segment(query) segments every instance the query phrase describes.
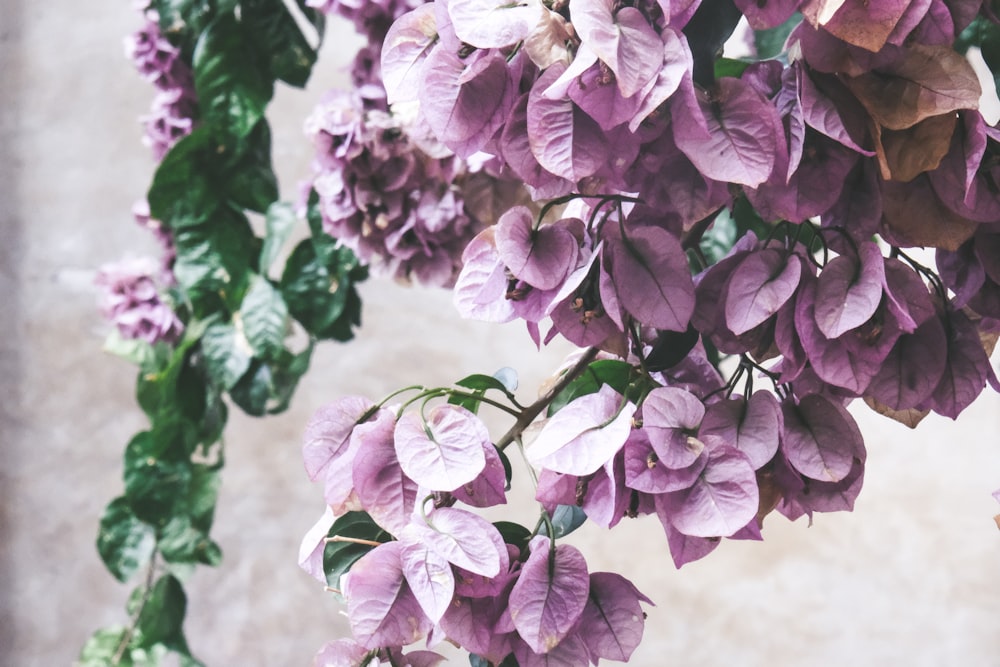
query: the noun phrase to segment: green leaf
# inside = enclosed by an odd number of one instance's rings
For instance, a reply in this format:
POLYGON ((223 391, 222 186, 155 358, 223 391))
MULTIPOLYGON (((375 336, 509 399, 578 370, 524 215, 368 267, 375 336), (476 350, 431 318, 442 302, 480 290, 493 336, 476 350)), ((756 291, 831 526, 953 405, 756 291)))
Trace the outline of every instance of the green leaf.
POLYGON ((211 380, 220 387, 229 391, 249 369, 253 356, 249 344, 232 324, 215 323, 207 328, 203 336, 201 347, 206 369, 211 380))
MULTIPOLYGON (((512 369, 504 367, 492 376, 481 374, 470 375, 456 382, 458 386, 470 389, 476 397, 484 395, 486 391, 493 389, 501 391, 511 400, 516 400, 513 392, 517 387, 517 379, 516 372, 512 369)), ((462 406, 474 413, 478 411, 481 402, 477 398, 466 396, 453 395, 448 398, 449 403, 462 406)))
POLYGON ((723 208, 716 217, 712 224, 701 237, 699 244, 702 253, 711 266, 724 258, 733 246, 738 238, 738 231, 736 222, 728 209, 723 208))
MULTIPOLYGON (((115 663, 113 661, 118 653, 119 648, 128 635, 128 630, 122 626, 115 625, 99 629, 89 638, 79 654, 77 667, 106 667, 115 663)), ((126 653, 123 660, 116 664, 122 667, 131 667, 132 662, 126 653)))
POLYGON ((186 610, 186 597, 179 581, 173 575, 165 575, 156 581, 139 615, 137 627, 142 637, 142 646, 148 647, 161 643, 165 643, 183 636, 182 625, 186 610))
POLYGON ((236 404, 248 414, 255 416, 277 413, 287 409, 296 386, 301 377, 308 369, 313 347, 311 343, 307 350, 295 355, 283 349, 277 358, 266 362, 259 359, 253 361, 249 370, 230 391, 230 396, 236 404))
POLYGON ((280 288, 292 316, 311 334, 321 339, 349 340, 353 335, 352 326, 360 323, 360 300, 353 284, 365 275, 353 254, 345 248, 333 250, 326 261, 317 256, 315 244, 310 241, 304 241, 296 246, 286 263, 281 281, 280 288))
POLYGON ((278 183, 271 164, 271 135, 269 126, 265 119, 260 119, 248 136, 237 141, 229 152, 224 152, 221 156, 221 170, 224 175, 227 199, 240 208, 244 208, 263 213, 278 199, 279 194, 278 183))
POLYGON ((271 0, 243 0, 241 4, 241 18, 252 41, 269 59, 267 63, 271 77, 282 80, 291 85, 298 87, 305 87, 317 57, 316 51, 312 48, 284 3, 271 0))
MULTIPOLYGON (((338 588, 341 576, 350 570, 355 562, 375 547, 351 542, 328 542, 324 551, 324 569, 328 583, 331 587, 338 588)), ((381 542, 387 542, 392 537, 378 526, 366 512, 348 512, 336 520, 328 532, 328 537, 336 536, 381 542)), ((342 596, 337 596, 342 600, 342 596)))
POLYGON ((593 362, 587 368, 553 399, 549 406, 548 411, 549 417, 578 397, 598 392, 602 385, 607 384, 620 393, 626 395, 633 370, 632 366, 624 361, 607 359, 593 362))
POLYGON ((722 57, 717 59, 714 66, 715 78, 730 77, 739 78, 751 63, 747 61, 722 57))
POLYGON ((165 429, 165 433, 148 431, 137 434, 126 447, 124 468, 125 496, 131 510, 138 519, 157 526, 163 526, 175 514, 178 505, 188 492, 191 481, 191 465, 188 461, 175 459, 177 448, 186 448, 184 444, 172 441, 181 437, 174 429, 165 429))
POLYGON ((126 497, 118 497, 108 505, 100 521, 97 539, 97 550, 106 566, 115 578, 122 582, 129 580, 137 571, 149 562, 156 547, 156 539, 153 527, 137 518, 133 513, 126 497))
POLYGON ((273 82, 247 28, 231 12, 216 17, 198 39, 193 56, 194 83, 203 117, 210 124, 238 138, 247 136, 261 118, 273 94, 273 82))
POLYGON ((795 12, 782 24, 769 29, 754 31, 754 40, 758 58, 763 59, 774 58, 783 52, 785 42, 791 32, 803 19, 801 13, 795 12))
POLYGON ((288 331, 288 308, 281 294, 266 277, 254 275, 242 303, 239 315, 242 322, 244 335, 257 356, 264 358, 273 358, 283 347, 283 343, 288 331))
POLYGON ((109 334, 104 343, 103 350, 118 357, 135 364, 147 372, 153 371, 162 366, 169 357, 171 352, 170 347, 166 344, 161 342, 154 345, 143 339, 124 338, 117 329, 113 329, 109 334))
POLYGON ((221 549, 208 535, 212 525, 220 480, 218 473, 207 466, 199 464, 192 466, 191 482, 187 496, 182 504, 177 508, 178 514, 158 531, 158 547, 165 561, 172 563, 200 563, 216 567, 221 561, 221 549))
POLYGON ((298 221, 292 206, 285 202, 275 202, 268 208, 265 219, 265 226, 266 232, 258 266, 259 273, 266 276, 271 266, 278 256, 281 249, 293 231, 298 221))
POLYGON ((532 536, 531 531, 527 528, 517 523, 506 521, 498 521, 493 524, 499 532, 505 543, 513 545, 523 550, 526 548, 532 536))
MULTIPOLYGON (((559 504, 551 516, 551 520, 555 539, 560 539, 573 532, 578 528, 586 521, 587 517, 585 513, 579 506, 571 505, 559 504)), ((548 535, 548 530, 547 526, 543 524, 538 532, 543 535, 548 535)))
POLYGON ((216 143, 208 127, 203 126, 180 140, 167 154, 156 169, 147 197, 152 217, 163 222, 168 227, 175 230, 188 226, 198 224, 212 219, 220 205, 223 189, 217 164, 216 143))
POLYGON ((188 292, 194 306, 196 317, 204 318, 217 312, 225 306, 234 310, 240 302, 248 284, 251 270, 251 263, 259 254, 259 240, 255 237, 247 219, 241 213, 228 209, 209 222, 176 230, 174 239, 177 250, 177 257, 173 270, 178 283, 188 292))

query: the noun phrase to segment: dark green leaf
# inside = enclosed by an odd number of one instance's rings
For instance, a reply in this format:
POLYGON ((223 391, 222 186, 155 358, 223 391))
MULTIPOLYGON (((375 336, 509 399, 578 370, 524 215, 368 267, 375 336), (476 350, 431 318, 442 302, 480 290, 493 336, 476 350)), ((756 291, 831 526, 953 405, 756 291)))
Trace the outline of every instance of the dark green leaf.
POLYGON ((217 566, 221 561, 221 548, 210 538, 205 531, 195 526, 191 518, 186 516, 177 516, 172 519, 160 530, 159 551, 166 562, 175 564, 182 563, 199 563, 211 566, 217 566))
POLYGON ((596 393, 603 384, 607 384, 623 395, 626 393, 633 370, 631 365, 623 361, 610 359, 596 361, 590 364, 587 369, 556 396, 550 404, 548 411, 550 417, 574 399, 589 394, 596 393))
POLYGON ((191 464, 187 461, 176 458, 178 449, 186 449, 185 443, 176 441, 184 436, 176 429, 164 429, 153 432, 144 432, 136 435, 126 448, 124 469, 125 497, 134 516, 141 520, 156 526, 163 526, 176 512, 177 506, 188 493, 192 475, 191 464))
POLYGON ((272 358, 283 348, 283 344, 288 328, 288 309, 280 292, 264 276, 254 275, 241 305, 240 312, 245 337, 257 356, 264 358, 272 358))
POLYGON ((161 221, 170 228, 176 229, 205 222, 213 218, 222 200, 222 190, 214 139, 208 127, 201 127, 179 141, 167 154, 157 168, 147 196, 152 217, 161 221))
POLYGON ((247 137, 236 141, 231 150, 220 155, 221 165, 228 200, 239 207, 263 213, 279 198, 278 184, 271 163, 271 135, 269 126, 265 119, 260 119, 247 137))
POLYGON ((735 202, 731 214, 732 218, 736 225, 737 233, 737 239, 741 238, 749 231, 753 231, 759 239, 765 239, 771 232, 773 227, 767 222, 763 220, 745 197, 738 197, 735 202))
POLYGON ((730 77, 739 78, 751 63, 747 61, 728 58, 720 58, 715 61, 714 70, 715 79, 726 77, 730 77))
POLYGON ((494 523, 494 525, 500 533, 505 543, 513 545, 522 550, 526 548, 532 536, 529 529, 517 523, 506 521, 499 521, 494 523))
POLYGON ((298 220, 291 205, 285 202, 275 202, 268 208, 265 219, 265 226, 266 232, 258 266, 259 273, 266 276, 271 266, 278 256, 281 249, 293 231, 298 220))
POLYGON ((148 563, 156 546, 155 533, 153 527, 135 517, 125 497, 119 497, 112 501, 107 507, 101 519, 97 540, 97 549, 108 570, 121 582, 127 581, 141 568, 148 563))
MULTIPOLYGON (((351 568, 356 561, 375 547, 351 542, 329 542, 324 549, 324 568, 328 584, 335 588, 339 587, 340 578, 351 568)), ((383 530, 364 512, 348 512, 336 520, 328 532, 328 537, 340 536, 349 538, 385 542, 390 540, 391 536, 383 530)))
MULTIPOLYGON (((551 518, 555 539, 559 539, 573 532, 578 528, 586 521, 587 517, 584 511, 579 507, 575 505, 571 505, 559 504, 551 516, 551 518)), ((538 533, 548 535, 547 526, 543 525, 538 533)))
POLYGON ((739 236, 736 222, 729 210, 724 207, 718 214, 711 225, 702 236, 699 243, 700 250, 711 266, 726 256, 735 243, 739 236))
POLYGON ((282 80, 296 87, 304 87, 308 80, 317 55, 299 28, 294 18, 283 3, 272 0, 244 0, 241 4, 241 18, 251 39, 268 58, 267 64, 271 77, 282 80))
POLYGON ((202 338, 202 352, 209 377, 219 386, 228 391, 236 384, 249 368, 252 360, 252 351, 245 339, 239 339, 236 328, 231 324, 216 323, 207 328, 202 338))
POLYGON ((142 637, 142 645, 147 647, 160 643, 164 643, 182 635, 182 625, 186 610, 186 597, 179 581, 173 575, 166 575, 157 580, 143 606, 138 621, 137 627, 142 637))
POLYGON ((757 56, 761 59, 769 59, 778 56, 784 49, 784 44, 792 30, 801 22, 803 17, 799 12, 795 12, 782 24, 769 29, 754 31, 754 40, 757 52, 757 56))
POLYGON ((352 325, 358 325, 360 318, 360 300, 354 287, 358 274, 363 275, 363 270, 359 270, 357 259, 345 248, 333 251, 326 262, 317 257, 314 243, 304 240, 293 251, 287 262, 282 276, 280 288, 292 316, 310 333, 320 339, 349 340, 352 336, 352 325))
POLYGON ((251 364, 250 368, 230 390, 230 397, 243 411, 252 416, 262 416, 267 414, 268 403, 273 393, 272 377, 270 367, 262 361, 255 359, 251 364))
POLYGON ((268 414, 277 414, 287 409, 299 381, 308 370, 314 345, 313 340, 303 352, 294 355, 283 349, 278 358, 270 362, 272 373, 272 391, 271 402, 268 407, 268 414))
POLYGON ((210 222, 177 230, 174 238, 177 249, 177 258, 174 265, 174 273, 180 285, 188 291, 195 307, 195 316, 204 317, 215 313, 225 305, 233 309, 239 304, 248 284, 253 260, 259 255, 259 240, 255 237, 247 219, 241 213, 228 209, 210 222))
POLYGON ((273 82, 247 29, 231 12, 216 17, 199 38, 193 54, 194 83, 203 117, 210 124, 239 138, 247 136, 261 118, 273 94, 273 82))

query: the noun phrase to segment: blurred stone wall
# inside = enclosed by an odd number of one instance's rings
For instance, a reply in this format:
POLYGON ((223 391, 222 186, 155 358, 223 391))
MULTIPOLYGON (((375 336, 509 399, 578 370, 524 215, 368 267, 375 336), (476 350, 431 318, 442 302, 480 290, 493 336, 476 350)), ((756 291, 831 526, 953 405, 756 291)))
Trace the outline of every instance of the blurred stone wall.
MULTIPOLYGON (((23 667, 68 665, 96 627, 126 621, 123 607, 129 590, 104 571, 94 547, 97 522, 106 503, 121 492, 121 458, 126 440, 146 424, 133 398, 134 368, 100 352, 107 327, 96 311, 92 277, 97 266, 126 255, 156 253, 152 240, 131 221, 130 206, 147 188, 155 164, 142 144, 136 117, 146 112, 152 93, 123 57, 122 38, 141 24, 127 3, 4 0, 0 5, 0 389, 0 666, 23 667)), ((1000 510, 989 494, 1000 485, 1000 399, 989 392, 956 423, 930 417, 917 433, 857 409, 869 451, 866 486, 852 515, 818 516, 813 527, 769 517, 763 543, 728 542, 705 560, 674 570, 656 518, 629 522, 610 533, 585 528, 571 538, 585 553, 592 571, 616 570, 630 577, 658 606, 649 608, 645 642, 631 662, 641 666, 905 665, 1000 665, 1000 535, 991 517, 1000 510)), ((227 461, 214 534, 226 554, 220 569, 200 568, 188 584, 187 636, 195 653, 212 667, 307 665, 318 646, 347 632, 339 605, 295 565, 299 539, 322 511, 321 490, 308 484, 299 457, 299 435, 311 412, 334 397, 355 392, 377 397, 408 383, 447 383, 472 372, 491 372, 504 365, 519 369, 525 399, 558 364, 565 347, 536 352, 520 326, 488 327, 456 319, 447 294, 373 280, 362 287, 364 328, 355 343, 321 347, 289 413, 259 421, 233 413, 226 440, 227 461)), ((310 151, 300 127, 322 91, 345 80, 339 65, 351 57, 352 42, 343 26, 336 26, 308 91, 279 90, 272 112, 277 165, 286 199, 307 171, 310 151)), ((534 522, 530 490, 513 505, 523 523, 534 522)))

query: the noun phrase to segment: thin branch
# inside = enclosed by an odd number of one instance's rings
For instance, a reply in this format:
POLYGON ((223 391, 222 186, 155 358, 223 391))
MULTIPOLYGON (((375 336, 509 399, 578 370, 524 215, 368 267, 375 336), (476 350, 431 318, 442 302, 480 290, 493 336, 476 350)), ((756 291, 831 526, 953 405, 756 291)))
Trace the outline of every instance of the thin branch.
POLYGON ((119 665, 137 629, 143 610, 151 595, 155 579, 156 551, 154 551, 150 559, 146 577, 145 588, 141 601, 129 627, 126 631, 116 650, 111 662, 112 665, 119 665))
POLYGON ((552 401, 556 396, 584 371, 597 354, 599 350, 595 346, 587 349, 575 365, 571 368, 541 397, 523 410, 515 423, 496 443, 498 449, 503 450, 516 439, 518 439, 523 432, 552 401))

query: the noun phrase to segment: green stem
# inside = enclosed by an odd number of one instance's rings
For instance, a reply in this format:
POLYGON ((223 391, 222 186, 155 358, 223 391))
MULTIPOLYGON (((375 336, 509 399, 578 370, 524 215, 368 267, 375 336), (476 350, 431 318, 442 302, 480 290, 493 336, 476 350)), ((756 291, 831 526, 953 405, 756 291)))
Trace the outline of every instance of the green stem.
POLYGON ((111 662, 113 666, 119 665, 137 629, 139 621, 145 606, 149 599, 155 582, 156 554, 157 552, 154 550, 148 565, 145 587, 141 601, 129 627, 126 631, 116 650, 111 662))

